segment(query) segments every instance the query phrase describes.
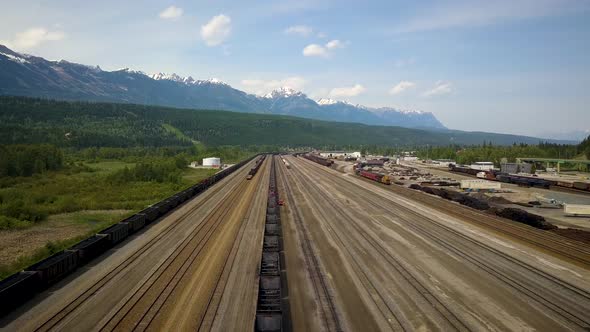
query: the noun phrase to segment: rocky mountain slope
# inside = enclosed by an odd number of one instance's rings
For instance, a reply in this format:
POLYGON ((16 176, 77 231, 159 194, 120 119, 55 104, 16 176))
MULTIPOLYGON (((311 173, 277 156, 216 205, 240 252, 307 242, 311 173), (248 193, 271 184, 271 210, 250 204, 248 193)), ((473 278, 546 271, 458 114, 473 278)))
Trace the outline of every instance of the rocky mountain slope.
POLYGON ((353 122, 371 125, 398 126, 411 128, 446 129, 432 113, 413 111, 401 111, 391 108, 372 108, 326 99, 315 101, 309 98, 303 93, 287 88, 280 88, 264 96, 257 96, 240 91, 217 79, 201 80, 170 74, 160 73, 149 75, 140 71, 125 69, 114 71, 105 71, 97 66, 89 66, 63 61, 51 61, 38 57, 15 52, 0 44, 0 95, 39 97, 54 99, 99 101, 119 102, 189 108, 289 115, 313 119, 343 122, 353 122))

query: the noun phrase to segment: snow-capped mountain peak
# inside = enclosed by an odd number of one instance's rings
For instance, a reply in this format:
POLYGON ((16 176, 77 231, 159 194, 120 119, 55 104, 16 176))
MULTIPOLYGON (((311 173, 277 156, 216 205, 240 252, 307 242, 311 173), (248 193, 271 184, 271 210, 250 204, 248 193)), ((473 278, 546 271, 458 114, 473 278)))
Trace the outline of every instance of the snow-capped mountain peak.
POLYGON ((289 87, 283 87, 276 89, 269 93, 264 96, 264 98, 272 98, 270 99, 279 98, 286 98, 296 96, 306 96, 301 92, 297 91, 289 87))
POLYGON ((322 98, 318 100, 317 99, 317 104, 320 105, 330 105, 338 103, 338 101, 328 98, 322 98))
POLYGON ((216 84, 226 85, 228 84, 216 78, 212 78, 205 80, 196 80, 190 76, 186 77, 182 77, 174 73, 170 74, 160 72, 155 74, 149 75, 149 77, 155 80, 167 80, 188 85, 216 84))
POLYGON ((322 98, 318 100, 315 102, 319 105, 326 105, 343 104, 347 105, 354 106, 353 104, 347 101, 340 101, 329 98, 322 98))

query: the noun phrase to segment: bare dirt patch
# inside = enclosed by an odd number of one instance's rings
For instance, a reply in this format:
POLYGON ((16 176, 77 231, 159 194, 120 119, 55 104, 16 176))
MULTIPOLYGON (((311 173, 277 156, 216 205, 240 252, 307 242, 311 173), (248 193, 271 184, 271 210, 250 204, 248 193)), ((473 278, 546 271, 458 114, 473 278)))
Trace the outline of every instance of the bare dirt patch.
POLYGON ((27 255, 31 255, 38 249, 43 247, 50 241, 62 241, 82 236, 112 222, 117 221, 130 211, 127 210, 92 210, 61 214, 50 216, 48 220, 26 229, 0 231, 0 265, 8 265, 16 261, 20 256, 27 255))

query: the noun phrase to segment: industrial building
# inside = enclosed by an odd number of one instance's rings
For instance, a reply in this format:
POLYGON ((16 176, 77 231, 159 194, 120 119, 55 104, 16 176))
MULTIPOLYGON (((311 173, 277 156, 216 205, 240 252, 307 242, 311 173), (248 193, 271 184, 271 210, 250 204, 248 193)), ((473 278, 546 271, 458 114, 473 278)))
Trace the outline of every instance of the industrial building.
POLYGON ((203 167, 219 168, 221 167, 221 163, 220 158, 216 157, 210 157, 208 158, 204 158, 202 164, 203 167))
POLYGON ((354 152, 336 151, 325 151, 323 152, 319 152, 320 156, 321 156, 325 158, 330 158, 347 157, 360 158, 362 153, 358 152, 354 152))
POLYGON ((521 173, 532 173, 532 164, 526 163, 503 163, 505 164, 501 164, 501 172, 504 173, 514 174, 521 173))
POLYGON ((493 170, 494 168, 494 163, 492 162, 475 162, 469 166, 471 167, 469 168, 473 169, 485 171, 493 170))

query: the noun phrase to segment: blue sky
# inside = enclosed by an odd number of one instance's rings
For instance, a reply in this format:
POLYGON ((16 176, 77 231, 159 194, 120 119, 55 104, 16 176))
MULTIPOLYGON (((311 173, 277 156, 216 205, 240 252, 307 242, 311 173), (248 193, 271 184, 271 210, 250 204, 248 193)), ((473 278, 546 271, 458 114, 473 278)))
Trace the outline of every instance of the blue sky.
POLYGON ((248 92, 262 94, 283 85, 303 91, 315 99, 326 97, 372 106, 387 106, 433 112, 446 126, 457 129, 551 136, 564 132, 590 130, 590 0, 408 1, 211 1, 102 1, 88 2, 57 0, 49 1, 2 1, 0 15, 0 41, 17 50, 56 60, 60 59, 100 66, 107 71, 128 67, 149 73, 170 72, 201 79, 215 77, 248 92))

